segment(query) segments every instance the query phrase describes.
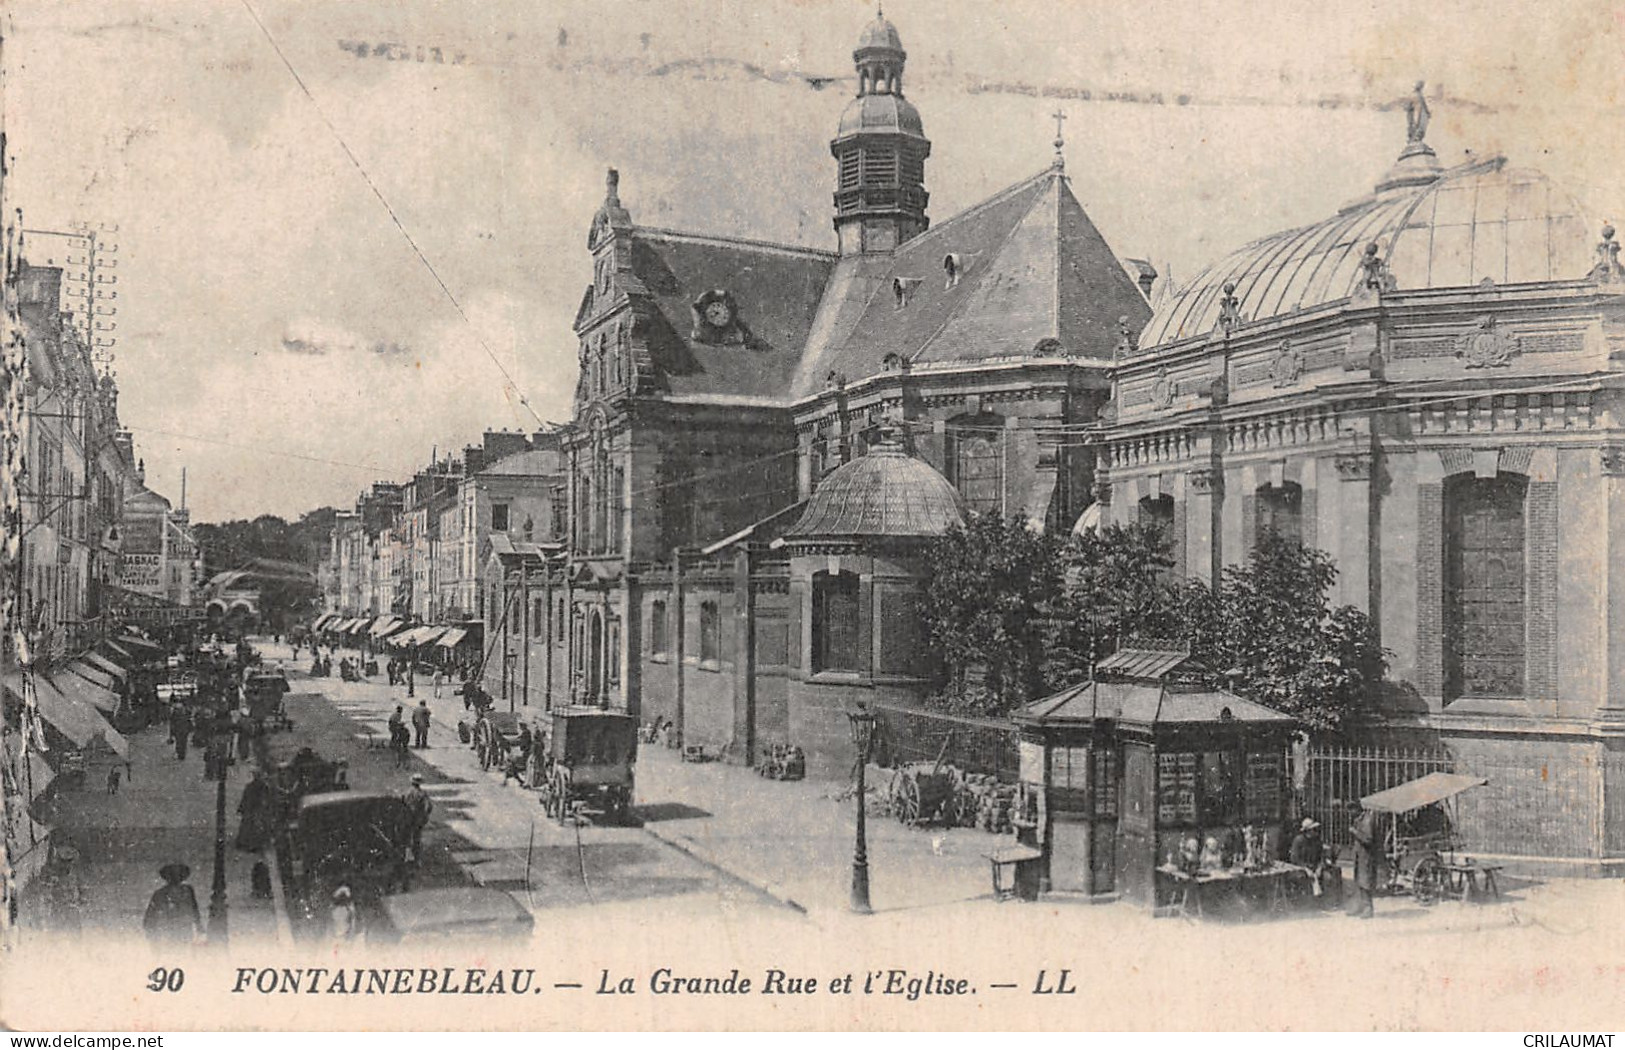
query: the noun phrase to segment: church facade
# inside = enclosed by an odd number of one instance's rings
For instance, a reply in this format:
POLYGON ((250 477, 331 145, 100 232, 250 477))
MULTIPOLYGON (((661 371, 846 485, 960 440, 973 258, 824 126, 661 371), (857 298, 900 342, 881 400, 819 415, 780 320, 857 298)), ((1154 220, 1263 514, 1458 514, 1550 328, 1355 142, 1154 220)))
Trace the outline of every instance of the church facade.
POLYGON ((517 653, 539 652, 526 697, 531 703, 595 702, 674 722, 685 741, 745 761, 769 743, 798 743, 831 769, 848 766, 844 705, 857 698, 917 699, 934 684, 921 662, 911 595, 919 582, 918 547, 972 510, 1024 514, 1041 527, 1066 530, 1093 498, 1094 453, 1060 437, 1060 426, 1092 424, 1110 396, 1112 358, 1149 317, 1147 292, 1107 245, 1071 191, 1058 151, 1052 166, 945 221, 931 221, 924 169, 932 146, 902 86, 906 55, 895 27, 880 18, 865 29, 853 54, 858 84, 832 139, 834 250, 826 251, 638 226, 613 171, 587 239, 595 274, 576 315, 581 364, 573 420, 565 439, 572 527, 566 552, 493 561, 487 583, 492 613, 523 600, 536 615, 508 617, 517 653))

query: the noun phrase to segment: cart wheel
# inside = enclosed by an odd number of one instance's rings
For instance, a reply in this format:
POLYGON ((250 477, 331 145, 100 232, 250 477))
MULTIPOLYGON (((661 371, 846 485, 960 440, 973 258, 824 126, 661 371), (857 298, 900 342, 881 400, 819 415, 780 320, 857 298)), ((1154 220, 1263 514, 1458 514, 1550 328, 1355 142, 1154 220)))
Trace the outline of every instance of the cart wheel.
POLYGON ((917 779, 904 775, 900 775, 902 780, 897 800, 897 816, 900 822, 912 826, 918 825, 921 819, 919 785, 917 779))

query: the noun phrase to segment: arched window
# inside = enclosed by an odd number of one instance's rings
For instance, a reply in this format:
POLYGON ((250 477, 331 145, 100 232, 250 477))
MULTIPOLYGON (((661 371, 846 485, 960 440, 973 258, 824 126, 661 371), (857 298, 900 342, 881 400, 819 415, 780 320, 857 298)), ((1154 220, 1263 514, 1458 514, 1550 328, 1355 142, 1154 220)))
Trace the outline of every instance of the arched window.
POLYGON ((717 663, 720 659, 720 617, 717 603, 713 601, 704 601, 700 607, 700 659, 702 663, 717 663))
POLYGON ((1525 552, 1525 501, 1529 481, 1522 475, 1503 472, 1490 479, 1463 473, 1447 479, 1444 486, 1445 520, 1444 654, 1447 700, 1463 696, 1522 697, 1525 691, 1525 641, 1527 578, 1525 552))
POLYGON ((1002 513, 1005 508, 1005 431, 1002 417, 986 413, 951 421, 945 428, 947 474, 961 496, 967 511, 977 513, 1002 513))
POLYGON ((1302 516, 1302 488, 1295 483, 1287 482, 1280 486, 1269 484, 1259 487, 1256 492, 1256 521, 1255 538, 1260 539, 1271 532, 1293 543, 1301 544, 1303 539, 1302 516))
POLYGON ((813 671, 861 671, 867 669, 867 661, 863 661, 859 641, 859 578, 853 573, 816 573, 813 578, 812 641, 812 657, 811 666, 813 671))

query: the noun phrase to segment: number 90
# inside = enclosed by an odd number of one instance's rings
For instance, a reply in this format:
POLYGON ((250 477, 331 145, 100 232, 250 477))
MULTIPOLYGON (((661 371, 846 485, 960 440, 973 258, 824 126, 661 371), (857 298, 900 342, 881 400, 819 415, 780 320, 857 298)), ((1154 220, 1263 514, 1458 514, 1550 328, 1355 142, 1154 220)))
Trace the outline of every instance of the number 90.
POLYGON ((155 992, 168 992, 172 993, 180 991, 184 984, 185 976, 184 971, 179 968, 172 969, 164 967, 159 967, 150 972, 147 976, 148 980, 147 990, 155 992))

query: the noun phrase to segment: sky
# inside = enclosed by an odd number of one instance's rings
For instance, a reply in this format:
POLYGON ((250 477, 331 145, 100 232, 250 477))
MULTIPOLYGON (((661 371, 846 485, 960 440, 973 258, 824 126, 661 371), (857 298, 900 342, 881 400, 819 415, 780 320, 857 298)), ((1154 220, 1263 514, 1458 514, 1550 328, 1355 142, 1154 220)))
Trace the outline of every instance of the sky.
MULTIPOLYGON (((184 467, 194 521, 347 506, 375 479, 397 479, 494 429, 529 429, 570 418, 576 356, 571 320, 592 272, 585 238, 610 165, 621 170, 621 198, 638 223, 832 248, 830 136, 855 87, 850 50, 876 8, 855 0, 518 0, 514 2, 211 0, 7 0, 4 99, 16 194, 28 228, 97 224, 117 250, 116 367, 123 414, 156 489, 177 497, 184 467)), ((1119 256, 1148 258, 1179 283, 1240 243, 1317 219, 1369 191, 1405 143, 1404 97, 1423 79, 1434 117, 1428 138, 1445 164, 1496 153, 1556 178, 1596 219, 1625 218, 1625 145, 1618 136, 1625 93, 1625 3, 1264 3, 885 0, 909 54, 904 86, 934 144, 925 175, 938 222, 1048 165, 1060 109, 1072 188, 1119 256)), ((61 262, 63 241, 31 236, 30 262, 61 262)))

